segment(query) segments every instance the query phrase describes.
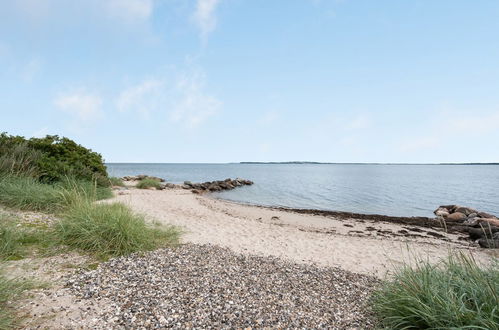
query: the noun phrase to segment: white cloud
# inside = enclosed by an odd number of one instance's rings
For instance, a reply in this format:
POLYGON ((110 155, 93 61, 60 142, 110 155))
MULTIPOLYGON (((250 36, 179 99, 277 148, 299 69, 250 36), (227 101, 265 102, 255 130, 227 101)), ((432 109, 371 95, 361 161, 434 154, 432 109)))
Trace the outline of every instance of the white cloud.
POLYGON ((171 119, 175 122, 180 122, 191 128, 199 125, 210 117, 216 114, 223 103, 216 98, 208 94, 204 91, 205 79, 204 75, 198 72, 192 72, 184 75, 177 81, 176 89, 176 93, 178 93, 178 98, 174 105, 174 110, 171 114, 171 119))
POLYGON ((158 79, 147 79, 135 86, 128 88, 121 92, 116 101, 117 108, 121 111, 135 111, 139 113, 144 117, 149 117, 150 113, 158 109, 161 105, 162 97, 161 93, 164 86, 164 82, 158 79))
POLYGON ((268 111, 260 118, 259 123, 264 126, 270 125, 277 121, 279 119, 279 115, 277 111, 273 110, 269 111, 268 111))
POLYGON ((368 128, 371 124, 370 118, 363 114, 359 114, 361 115, 358 115, 347 123, 345 127, 347 129, 352 130, 356 130, 368 128))
POLYGON ((60 109, 65 112, 75 116, 78 119, 82 121, 90 121, 98 119, 102 117, 103 113, 101 108, 102 100, 99 96, 91 94, 83 90, 75 92, 66 94, 67 95, 61 95, 55 99, 54 104, 60 109))
POLYGON ((36 59, 31 59, 24 67, 21 72, 21 78, 26 82, 32 82, 36 75, 40 72, 41 68, 41 64, 40 60, 36 59))
POLYGON ((153 11, 153 5, 154 5, 152 0, 107 0, 105 4, 109 14, 112 16, 128 21, 147 20, 151 15, 153 11))
POLYGON ((213 32, 216 27, 217 23, 216 13, 216 9, 219 4, 221 0, 197 0, 196 7, 195 11, 192 17, 193 21, 199 27, 201 37, 204 41, 212 31, 213 32))

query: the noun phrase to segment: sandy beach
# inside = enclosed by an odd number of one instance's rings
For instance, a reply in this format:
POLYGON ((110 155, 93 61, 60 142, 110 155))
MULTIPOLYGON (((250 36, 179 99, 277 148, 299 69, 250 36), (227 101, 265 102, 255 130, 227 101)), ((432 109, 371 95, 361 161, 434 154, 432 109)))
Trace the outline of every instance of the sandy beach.
POLYGON ((113 200, 125 203, 134 210, 148 216, 151 221, 178 226, 184 231, 182 238, 183 243, 212 244, 246 254, 277 257, 296 262, 337 267, 357 273, 372 275, 382 278, 395 267, 403 263, 412 263, 418 258, 426 258, 435 262, 445 256, 451 251, 467 251, 473 254, 476 259, 486 262, 489 258, 491 252, 474 246, 460 234, 449 234, 440 229, 398 224, 380 221, 311 215, 271 208, 238 204, 213 198, 209 195, 199 195, 183 189, 149 190, 128 189, 119 192, 113 200))

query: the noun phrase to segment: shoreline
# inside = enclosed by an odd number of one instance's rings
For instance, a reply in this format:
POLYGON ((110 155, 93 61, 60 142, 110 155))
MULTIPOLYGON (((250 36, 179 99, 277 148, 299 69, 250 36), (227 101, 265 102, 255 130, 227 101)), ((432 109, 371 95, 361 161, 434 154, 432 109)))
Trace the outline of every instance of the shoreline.
POLYGON ((193 194, 189 189, 171 188, 163 190, 142 190, 131 187, 119 192, 117 196, 108 202, 123 202, 134 210, 162 224, 178 226, 183 229, 182 243, 211 244, 245 254, 276 257, 300 263, 337 267, 357 273, 373 275, 379 278, 384 278, 398 265, 408 262, 414 264, 414 256, 425 258, 433 262, 437 262, 455 251, 469 251, 480 261, 488 262, 493 252, 485 251, 467 239, 467 235, 457 231, 444 231, 444 228, 436 226, 439 221, 416 218, 405 218, 397 222, 391 217, 376 215, 364 215, 352 213, 270 207, 250 205, 216 198, 209 194, 193 194))

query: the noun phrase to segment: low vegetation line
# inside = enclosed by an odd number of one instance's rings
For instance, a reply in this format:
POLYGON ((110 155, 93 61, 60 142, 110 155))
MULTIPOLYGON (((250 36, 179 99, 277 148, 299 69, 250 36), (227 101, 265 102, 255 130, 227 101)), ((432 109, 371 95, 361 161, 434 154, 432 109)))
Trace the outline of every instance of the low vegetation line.
POLYGON ((392 280, 386 281, 374 294, 372 298, 373 309, 379 320, 380 324, 389 329, 497 329, 499 322, 499 261, 487 266, 479 266, 471 256, 460 254, 451 254, 449 258, 436 265, 420 260, 417 267, 404 266, 397 271, 392 280))

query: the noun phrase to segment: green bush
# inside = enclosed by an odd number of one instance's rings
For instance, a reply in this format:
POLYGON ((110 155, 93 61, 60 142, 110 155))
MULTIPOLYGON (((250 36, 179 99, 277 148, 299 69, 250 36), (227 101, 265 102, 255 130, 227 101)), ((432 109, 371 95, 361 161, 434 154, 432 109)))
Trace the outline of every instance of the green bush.
POLYGON ((497 329, 499 324, 499 266, 497 262, 489 266, 482 268, 470 257, 461 254, 451 256, 440 265, 432 265, 428 262, 422 260, 416 268, 405 266, 396 273, 393 280, 385 282, 382 286, 373 296, 373 308, 383 326, 392 329, 460 329, 464 328, 483 329, 497 329))
POLYGON ((71 247, 104 256, 116 256, 128 254, 133 252, 151 250, 162 246, 177 243, 179 232, 172 227, 164 228, 155 228, 147 225, 143 216, 134 214, 131 210, 121 203, 104 204, 80 203, 72 206, 65 215, 61 221, 56 224, 55 232, 61 243, 71 247))
POLYGON ((68 176, 89 181, 96 181, 99 186, 109 186, 109 182, 106 168, 101 155, 76 143, 68 138, 48 135, 44 138, 32 138, 28 140, 20 136, 10 136, 3 132, 0 136, 0 154, 4 159, 0 164, 0 171, 4 171, 9 168, 8 164, 13 163, 17 165, 13 167, 16 171, 9 174, 17 175, 21 174, 33 176, 34 174, 43 181, 49 183, 60 181, 68 176), (23 149, 31 149, 23 151, 23 155, 31 153, 36 156, 28 159, 22 158, 18 160, 19 156, 16 156, 16 150, 21 147, 23 149), (28 168, 30 169, 24 173, 19 173, 19 169, 28 168))
POLYGON ((124 187, 125 185, 122 179, 117 177, 110 177, 109 179, 111 183, 112 186, 115 186, 124 187))
POLYGON ((137 188, 142 189, 154 188, 159 189, 160 187, 160 182, 157 180, 150 178, 146 178, 144 179, 139 181, 136 185, 137 188))
POLYGON ((103 187, 98 187, 91 182, 66 178, 56 184, 49 184, 41 183, 36 179, 29 177, 5 176, 0 177, 0 204, 5 206, 23 210, 43 211, 54 212, 62 210, 72 204, 80 201, 105 199, 112 196, 112 192, 109 188, 103 187))

